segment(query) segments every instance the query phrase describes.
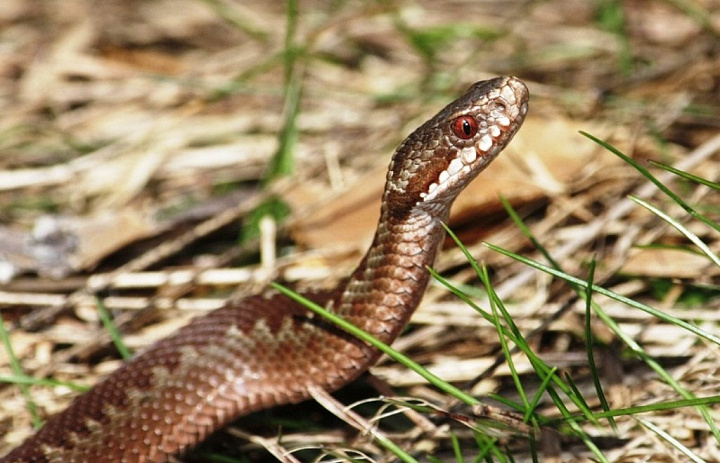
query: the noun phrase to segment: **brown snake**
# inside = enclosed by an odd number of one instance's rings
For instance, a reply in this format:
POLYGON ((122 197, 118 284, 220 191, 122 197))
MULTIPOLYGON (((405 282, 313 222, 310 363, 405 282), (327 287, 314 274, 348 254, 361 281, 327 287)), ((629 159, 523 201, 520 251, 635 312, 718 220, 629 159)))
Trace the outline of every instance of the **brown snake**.
MULTIPOLYGON (((210 433, 239 416, 279 404, 299 402, 309 397, 308 389, 314 387, 333 391, 355 379, 378 359, 380 352, 314 316, 311 312, 279 293, 268 292, 227 305, 195 320, 168 338, 162 339, 74 401, 68 409, 50 419, 40 431, 2 459, 0 463, 21 462, 90 463, 113 462, 162 462, 203 440, 210 433)), ((382 199, 381 216, 372 245, 351 277, 331 293, 309 293, 308 297, 388 344, 401 332, 423 295, 439 243, 445 234, 440 223, 448 218, 450 206, 461 190, 505 148, 521 125, 527 112, 528 92, 525 84, 513 77, 502 77, 474 84, 469 90, 412 133, 393 154, 382 199)))

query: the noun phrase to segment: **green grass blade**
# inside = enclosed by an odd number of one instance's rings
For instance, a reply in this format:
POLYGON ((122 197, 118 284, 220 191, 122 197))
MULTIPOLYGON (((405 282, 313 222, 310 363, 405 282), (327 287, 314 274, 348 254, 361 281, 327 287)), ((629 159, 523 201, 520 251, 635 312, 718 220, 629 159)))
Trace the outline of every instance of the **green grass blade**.
MULTIPOLYGON (((348 322, 341 317, 327 310, 319 305, 279 284, 272 282, 271 286, 283 294, 301 304, 309 310, 319 315, 355 337, 369 344, 416 373, 437 388, 449 394, 468 405, 479 405, 481 402, 463 391, 444 381, 411 359, 348 322)), ((497 458, 502 458, 502 454, 495 443, 486 450, 497 458)), ((488 437, 493 443, 497 440, 489 436, 488 437)), ((392 443, 382 443, 388 446, 392 443)))
POLYGON ((462 448, 456 433, 452 432, 450 436, 451 440, 452 447, 455 459, 458 463, 464 463, 464 460, 462 452, 462 448))
POLYGON ((648 428, 662 439, 666 441, 686 456, 692 461, 696 463, 706 463, 706 462, 676 439, 667 433, 662 429, 658 427, 651 422, 640 417, 636 417, 636 420, 644 426, 648 428))
POLYGON ((556 374, 557 370, 557 367, 553 367, 543 380, 528 406, 526 414, 523 419, 524 422, 528 422, 532 413, 537 407, 550 382, 556 374))
MULTIPOLYGON (((504 356, 505 356, 506 362, 510 370, 512 380, 524 406, 525 413, 528 413, 529 409, 529 403, 526 395, 518 372, 515 366, 515 363, 512 358, 512 354, 508 346, 506 338, 502 333, 502 326, 500 322, 500 318, 497 306, 491 298, 490 302, 493 319, 504 356)), ((485 268, 484 274, 487 278, 487 272, 485 268)))
POLYGON ((258 27, 256 23, 243 17, 234 9, 230 7, 227 3, 220 0, 200 0, 214 11, 217 15, 228 23, 242 31, 254 39, 264 42, 268 40, 269 34, 258 27))
POLYGON ((292 173, 294 164, 293 159, 299 135, 297 125, 302 89, 303 72, 298 64, 298 57, 304 52, 295 44, 295 36, 298 20, 298 0, 286 0, 286 27, 284 41, 284 53, 283 57, 284 69, 284 92, 283 124, 279 136, 279 147, 266 172, 263 183, 267 184, 279 177, 288 175, 292 173))
MULTIPOLYGON (((681 395, 686 398, 695 397, 683 387, 658 363, 653 359, 633 340, 624 334, 618 325, 598 306, 594 305, 596 313, 618 337, 630 347, 633 352, 681 395)), ((696 217, 713 228, 717 229, 717 225, 713 223, 703 216, 697 213, 669 190, 664 185, 641 166, 615 148, 600 140, 587 134, 582 133, 611 151, 636 168, 640 173, 648 178, 675 201, 696 217)), ((542 247, 512 209, 506 202, 506 208, 517 223, 522 224, 520 229, 535 243, 557 271, 562 270, 542 247)), ((711 432, 720 444, 720 432, 708 409, 703 406, 698 406, 699 411, 707 423, 711 432)), ((695 326, 671 317, 667 317, 670 323, 688 328, 692 331, 697 331, 695 326)), ((654 316, 663 319, 665 314, 657 311, 654 316)), ((585 292, 589 289, 586 285, 585 292)), ((597 288, 592 284, 593 289, 597 288)))
POLYGON ((525 223, 506 198, 501 196, 500 201, 504 208, 508 213, 510 217, 521 232, 554 268, 560 269, 560 265, 536 237, 525 223))
MULTIPOLYGON (((623 332, 614 320, 605 313, 597 304, 594 309, 599 318, 642 360, 652 369, 668 384, 687 400, 695 397, 684 388, 657 362, 644 351, 641 346, 623 332)), ((674 325, 683 327, 690 332, 717 344, 719 340, 717 336, 711 334, 695 326, 640 303, 593 284, 592 288, 595 293, 601 294, 641 310, 674 325)), ((582 281, 563 272, 548 267, 544 265, 493 245, 486 243, 487 246, 502 254, 525 263, 532 267, 545 272, 576 285, 581 285, 582 281)), ((706 407, 698 405, 698 409, 707 423, 716 440, 720 443, 720 432, 706 407)))
POLYGON ((614 147, 608 143, 582 131, 580 133, 619 157, 625 162, 633 167, 642 175, 654 184, 660 190, 686 211, 689 214, 717 231, 720 231, 720 224, 715 223, 696 211, 677 195, 645 168, 633 159, 614 147))
POLYGON ((331 312, 298 294, 277 283, 269 284, 275 289, 306 307, 355 337, 371 345, 413 371, 439 389, 455 397, 468 405, 475 405, 480 404, 480 401, 442 380, 405 355, 393 349, 389 346, 348 322, 341 317, 331 312))
MULTIPOLYGON (((502 312, 510 331, 503 328, 504 334, 508 336, 527 357, 542 381, 547 376, 551 368, 534 354, 530 346, 524 339, 520 331, 505 308, 502 302, 492 288, 487 272, 483 271, 464 245, 454 233, 447 226, 443 224, 447 232, 468 259, 480 279, 484 284, 489 297, 502 312), (507 335, 512 332, 512 336, 507 335)), ((555 375, 552 375, 553 383, 569 397, 578 408, 584 411, 589 419, 593 420, 591 411, 581 397, 576 397, 571 388, 555 375)), ((462 300, 477 311, 489 322, 493 323, 493 316, 482 310, 468 297, 443 278, 431 271, 432 275, 462 300)))
POLYGON ((661 210, 649 203, 637 197, 631 196, 630 199, 647 209, 670 224, 684 235, 708 257, 716 266, 720 267, 720 258, 698 237, 678 221, 674 219, 661 210))
POLYGON ((699 2, 695 2, 688 0, 665 0, 666 3, 672 5, 678 9, 708 32, 720 38, 720 31, 715 24, 712 14, 699 2))
MULTIPOLYGON (((603 390, 598 369, 595 361, 593 349, 593 337, 591 325, 592 317, 591 309, 593 305, 592 300, 592 289, 596 265, 594 257, 591 261, 587 282, 585 300, 586 304, 585 309, 585 333, 587 352, 591 375, 596 392, 602 408, 605 411, 611 410, 603 390)), ((617 432, 618 428, 614 420, 610 417, 609 422, 613 430, 617 432)))
POLYGON ((652 165, 672 173, 681 177, 685 179, 720 191, 720 184, 698 176, 689 173, 678 169, 672 166, 653 160, 647 161, 652 165))
MULTIPOLYGON (((565 381, 571 389, 577 398, 582 401, 584 409, 590 410, 590 406, 587 403, 584 397, 572 378, 566 371, 563 376, 565 379, 565 381)), ((600 423, 595 419, 595 415, 591 412, 589 413, 593 416, 593 420, 596 425, 600 423)))
MULTIPOLYGON (((542 381, 553 370, 539 358, 532 350, 522 337, 517 335, 515 331, 519 331, 513 323, 511 328, 501 327, 503 334, 509 338, 525 354, 542 381)), ((485 319, 492 324, 493 321, 492 315, 488 313, 474 303, 467 295, 460 291, 445 279, 431 269, 431 274, 452 293, 475 310, 485 319)), ((566 384, 556 375, 551 375, 551 380, 556 387, 560 388, 573 402, 576 406, 585 412, 588 419, 593 420, 592 413, 589 409, 583 407, 584 402, 575 397, 570 387, 566 384)), ((495 298, 495 303, 502 308, 502 303, 494 292, 489 295, 495 298)))
MULTIPOLYGON (((720 337, 710 333, 682 320, 668 315, 656 309, 623 296, 602 287, 592 284, 592 290, 596 293, 605 296, 634 308, 638 309, 662 320, 680 327, 700 337, 720 346, 720 337)), ((495 251, 543 272, 547 273, 575 285, 582 286, 586 285, 585 281, 558 270, 547 266, 531 259, 526 258, 489 243, 485 243, 487 247, 495 251)))
POLYGON ((371 432, 372 436, 376 440, 384 447, 391 452, 402 461, 406 463, 419 463, 416 459, 406 452, 391 440, 382 434, 375 432, 371 432))
POLYGON ((132 354, 123 340, 121 335, 109 314, 101 298, 95 296, 95 301, 99 317, 103 325, 109 334, 112 341, 123 359, 127 361, 132 357, 132 354))
POLYGON ((22 385, 35 385, 51 387, 57 387, 59 386, 68 388, 80 392, 87 392, 91 387, 79 385, 75 383, 50 379, 40 379, 25 375, 21 375, 19 376, 0 376, 0 383, 6 383, 22 385))
MULTIPOLYGON (((4 319, 0 314, 0 337, 8 357, 11 369, 15 378, 27 378, 17 357, 10 341, 10 337, 5 325, 4 319)), ((35 428, 39 427, 43 423, 38 413, 37 408, 33 398, 28 384, 18 381, 19 386, 22 394, 25 399, 26 404, 31 416, 32 423, 35 428)))
MULTIPOLYGON (((605 411, 596 413, 595 417, 599 419, 623 416, 627 416, 645 413, 674 410, 687 407, 694 407, 720 404, 720 395, 715 395, 706 397, 686 399, 630 407, 605 411)), ((580 415, 575 415, 576 420, 580 419, 580 415)))
POLYGON ((592 438, 581 428, 562 401, 553 387, 548 387, 547 392, 564 418, 566 423, 579 439, 580 438, 588 449, 597 457, 599 461, 606 463, 610 463, 594 442, 592 438))

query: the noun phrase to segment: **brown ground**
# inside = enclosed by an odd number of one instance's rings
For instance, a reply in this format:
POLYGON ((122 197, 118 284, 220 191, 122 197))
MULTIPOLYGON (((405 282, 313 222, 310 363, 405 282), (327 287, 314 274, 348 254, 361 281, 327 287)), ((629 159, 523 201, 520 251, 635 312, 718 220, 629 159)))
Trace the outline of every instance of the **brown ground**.
MULTIPOLYGON (((283 62, 287 16, 282 2, 215 0, 1 1, 0 6, 0 310, 14 351, 27 375, 89 385, 117 366, 118 357, 98 317, 93 291, 102 296, 130 348, 137 351, 203 311, 216 307, 231 290, 252 293, 272 278, 326 285, 352 269, 372 233, 383 172, 393 148, 407 133, 472 82, 500 74, 515 74, 527 82, 532 94, 530 119, 505 155, 458 202, 452 224, 475 257, 489 265, 495 287, 525 335, 541 327, 528 341, 547 363, 571 375, 593 408, 599 407, 589 373, 584 337, 585 308, 568 286, 482 246, 484 240, 543 261, 500 206, 498 196, 509 198, 542 244, 568 273, 585 279, 591 257, 597 258, 596 283, 719 335, 720 269, 663 220, 626 198, 642 197, 682 222, 715 252, 720 251, 718 233, 677 207, 631 167, 577 133, 581 129, 607 141, 639 161, 712 222, 718 223, 718 191, 679 180, 644 161, 662 161, 717 182, 720 170, 720 1, 473 1, 301 2, 296 32, 293 81, 302 87, 292 174, 270 187, 292 210, 280 227, 280 260, 256 264, 257 240, 240 249, 236 245, 242 217, 265 197, 259 181, 276 151, 287 111, 283 62)), ((394 345, 458 386, 483 375, 471 392, 483 398, 490 392, 517 399, 506 365, 492 366, 500 345, 494 327, 439 287, 433 287, 414 318, 414 329, 394 345)), ((720 396, 720 345, 613 300, 597 297, 596 302, 686 390, 699 397, 720 396)), ((586 427, 610 461, 691 461, 646 423, 652 423, 704 461, 720 461, 719 444, 696 408, 688 407, 618 419, 617 433, 608 426, 586 427)), ((612 409, 672 401, 682 398, 600 320, 592 319, 601 379, 612 409)), ((286 424, 283 445, 359 449, 380 462, 391 458, 368 438, 339 423, 314 423, 319 429, 304 433, 286 424)), ((0 455, 31 433, 31 414, 18 385, 0 387, 0 455)), ((385 430, 406 450, 451 461, 447 425, 425 420, 420 427, 385 430)), ((451 402, 397 363, 385 360, 372 371, 404 395, 422 398, 447 409, 451 402)), ((582 443, 549 431, 540 446, 544 461, 589 461, 591 455, 582 443)), ((62 409, 76 393, 64 386, 36 385, 29 390, 42 418, 62 409)), ((458 284, 480 285, 458 249, 449 244, 436 267, 458 284)), ((224 433, 214 449, 227 455, 250 444, 224 433)), ((518 462, 530 458, 527 441, 509 436, 510 451, 518 462)), ((530 392, 538 385, 524 356, 514 358, 530 392)), ((452 426, 469 458, 478 448, 463 426, 452 426)), ((0 375, 7 378, 12 372, 6 351, 1 350, 0 375)), ((550 401, 543 401, 538 412, 558 416, 550 401)), ((270 457, 256 449, 248 452, 256 461, 270 457)), ((293 418, 299 410, 290 409, 276 419, 293 418)), ((279 429, 271 424, 263 431, 273 437, 279 429)), ((713 405, 709 413, 717 420, 720 406, 713 405)))

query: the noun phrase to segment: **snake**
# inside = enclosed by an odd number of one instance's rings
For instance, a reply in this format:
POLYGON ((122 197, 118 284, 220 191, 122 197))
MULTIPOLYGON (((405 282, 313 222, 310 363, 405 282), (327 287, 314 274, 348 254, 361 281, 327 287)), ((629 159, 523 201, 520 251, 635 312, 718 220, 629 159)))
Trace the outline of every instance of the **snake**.
MULTIPOLYGON (((262 293, 242 299, 230 300, 221 308, 191 320, 188 325, 150 346, 76 399, 18 447, 1 459, 0 463, 161 463, 187 451, 218 429, 242 415, 281 404, 294 403, 309 399, 312 387, 333 392, 357 378, 378 360, 381 351, 349 334, 272 287, 262 293)), ((304 296, 388 345, 401 333, 421 299, 430 278, 429 271, 445 233, 443 226, 455 198, 509 143, 527 117, 529 93, 525 84, 516 77, 506 76, 474 83, 466 92, 410 134, 399 146, 391 158, 382 197, 380 218, 371 245, 355 270, 333 290, 307 292, 304 296)))

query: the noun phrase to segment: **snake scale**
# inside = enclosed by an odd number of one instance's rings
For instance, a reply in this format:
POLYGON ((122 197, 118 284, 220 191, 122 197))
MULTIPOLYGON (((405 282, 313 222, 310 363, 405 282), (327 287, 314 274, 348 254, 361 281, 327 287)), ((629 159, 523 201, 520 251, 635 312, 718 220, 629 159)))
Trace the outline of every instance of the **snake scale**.
MULTIPOLYGON (((319 318, 300 305, 277 292, 268 291, 260 295, 227 303, 224 307, 194 320, 169 337, 162 339, 75 400, 65 411, 49 419, 41 430, 3 458, 0 463, 42 463, 163 462, 202 441, 210 433, 239 416, 268 407, 307 400, 311 386, 333 391, 355 379, 377 360, 380 352, 319 318)), ((440 223, 447 220, 451 204, 463 188, 505 148, 524 121, 528 106, 528 88, 515 77, 501 77, 473 84, 468 91, 412 133, 395 152, 389 165, 378 227, 369 250, 351 276, 333 291, 306 295, 386 343, 392 342, 405 326, 423 294, 430 277, 426 267, 432 265, 444 231, 440 223)))

